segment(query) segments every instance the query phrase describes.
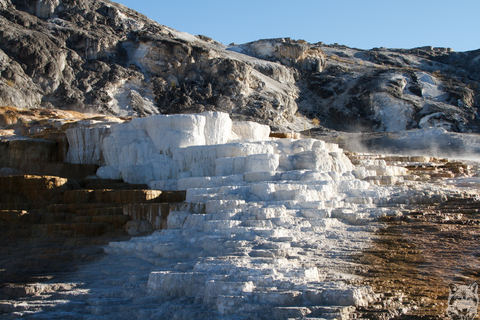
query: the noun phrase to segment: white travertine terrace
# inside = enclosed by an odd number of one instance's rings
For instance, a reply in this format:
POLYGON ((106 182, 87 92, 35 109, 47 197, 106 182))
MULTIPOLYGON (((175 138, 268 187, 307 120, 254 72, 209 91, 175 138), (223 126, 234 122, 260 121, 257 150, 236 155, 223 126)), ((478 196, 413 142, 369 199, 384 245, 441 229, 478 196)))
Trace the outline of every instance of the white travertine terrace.
POLYGON ((152 294, 171 298, 188 297, 223 316, 264 312, 281 320, 294 306, 365 306, 375 298, 369 287, 346 284, 354 275, 348 273, 349 264, 342 258, 369 246, 376 217, 400 214, 395 210, 377 205, 388 202, 393 190, 391 186, 379 186, 360 179, 371 176, 397 176, 399 180, 406 172, 405 168, 387 166, 384 161, 365 161, 364 165, 355 167, 337 145, 313 139, 269 139, 269 128, 258 124, 233 123, 227 114, 209 112, 193 115, 154 116, 104 128, 69 129, 67 133, 70 144, 68 159, 100 164, 97 174, 100 178, 121 178, 128 182, 148 183, 151 188, 165 190, 186 190, 190 211, 174 211, 169 214, 166 229, 158 230, 148 237, 110 243, 108 252, 119 254, 135 254, 157 265, 159 269, 149 274, 148 287, 152 294))

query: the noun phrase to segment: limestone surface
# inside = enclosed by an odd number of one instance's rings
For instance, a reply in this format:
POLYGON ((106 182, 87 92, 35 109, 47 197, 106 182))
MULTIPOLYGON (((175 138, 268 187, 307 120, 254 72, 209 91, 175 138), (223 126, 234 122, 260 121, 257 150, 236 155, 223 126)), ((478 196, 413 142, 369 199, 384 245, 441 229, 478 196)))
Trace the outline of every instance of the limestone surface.
POLYGON ((161 115, 134 119, 128 123, 87 128, 79 127, 66 130, 70 147, 66 158, 66 162, 101 165, 97 173, 100 178, 113 179, 121 179, 133 183, 147 183, 157 181, 158 187, 163 182, 172 185, 168 187, 162 186, 162 190, 176 190, 173 186, 180 178, 212 176, 221 171, 227 172, 241 169, 246 166, 255 171, 278 166, 279 157, 272 154, 274 145, 260 141, 249 143, 247 139, 268 140, 270 131, 269 127, 257 123, 233 122, 227 113, 209 112, 203 114, 185 115, 161 115), (230 169, 226 163, 222 168, 222 158, 239 157, 237 167, 230 169), (227 142, 242 139, 246 142, 227 144, 227 142), (255 156, 251 153, 261 153, 265 155, 255 156))
MULTIPOLYGON (((477 160, 480 153, 479 107, 480 51, 457 53, 445 48, 385 49, 363 50, 283 38, 227 46, 205 36, 194 36, 163 26, 126 7, 106 0, 0 0, 0 195, 2 232, 14 223, 20 236, 30 233, 25 225, 46 222, 39 234, 67 238, 71 235, 102 236, 115 230, 135 236, 131 241, 111 242, 102 261, 85 265, 78 273, 66 274, 63 283, 56 282, 1 285, 0 316, 8 318, 223 319, 360 318, 369 307, 380 319, 411 312, 426 303, 415 288, 401 288, 412 269, 391 268, 392 261, 447 265, 440 257, 416 258, 430 229, 441 234, 441 253, 452 251, 464 267, 445 265, 451 279, 478 280, 478 250, 474 240, 464 256, 460 243, 469 236, 450 225, 456 221, 477 236, 480 167, 447 160, 433 159, 432 155, 464 156, 477 160), (400 239, 403 257, 389 247, 389 239, 375 249, 383 229, 399 240, 399 232, 383 228, 388 221, 401 227, 412 219, 429 223, 421 224, 422 236, 400 239), (414 151, 420 158, 344 153, 343 148, 356 151, 401 152, 414 151), (363 276, 374 273, 378 260, 384 272, 403 271, 396 275, 368 283, 363 276), (87 174, 99 187, 80 189, 67 178, 84 179, 87 174), (102 181, 131 182, 133 190, 102 188, 102 181), (41 173, 58 172, 60 176, 20 175, 23 171, 41 173), (108 114, 119 118, 62 111, 57 109, 108 114), (402 295, 408 291, 420 301, 416 305, 402 295), (469 205, 460 210, 447 205, 453 201, 469 205), (383 294, 369 285, 380 282, 383 294), (50 197, 57 205, 41 202, 50 197), (389 312, 376 314, 381 305, 389 312), (364 252, 369 264, 361 265, 364 252)), ((84 252, 67 255, 46 238, 47 251, 19 263, 24 266, 57 255, 64 259, 84 252)), ((16 265, 7 253, 5 267, 0 266, 2 278, 16 265)), ((4 251, 15 256, 15 246, 4 251)))

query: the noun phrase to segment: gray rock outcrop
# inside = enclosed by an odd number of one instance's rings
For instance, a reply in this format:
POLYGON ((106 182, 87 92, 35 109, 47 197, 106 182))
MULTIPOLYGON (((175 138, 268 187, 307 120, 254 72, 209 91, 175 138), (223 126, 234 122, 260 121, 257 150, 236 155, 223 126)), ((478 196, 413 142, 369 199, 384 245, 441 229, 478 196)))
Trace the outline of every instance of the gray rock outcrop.
POLYGON ((155 114, 192 113, 208 111, 228 112, 234 120, 251 120, 270 125, 274 131, 303 130, 320 126, 350 132, 385 132, 437 127, 456 132, 478 133, 480 124, 477 113, 479 105, 480 51, 457 53, 449 49, 427 47, 405 50, 380 48, 361 50, 338 45, 312 44, 305 41, 286 38, 255 41, 247 44, 226 46, 202 35, 194 36, 163 26, 124 6, 105 0, 66 1, 56 0, 0 0, 0 105, 27 108, 40 107, 99 112, 119 116, 141 117, 155 114))
POLYGON ((317 117, 324 126, 333 129, 354 132, 386 132, 439 127, 454 132, 479 132, 479 121, 477 113, 480 102, 478 98, 479 66, 474 64, 472 56, 480 57, 480 50, 467 53, 455 53, 450 50, 439 48, 432 49, 392 50, 383 49, 361 50, 353 49, 342 46, 320 46, 327 57, 327 64, 323 73, 307 74, 299 83, 302 99, 298 103, 299 109, 313 117, 317 117))
POLYGON ((226 51, 224 46, 205 36, 194 36, 176 31, 152 21, 140 14, 121 5, 108 1, 3 1, 1 7, 0 68, 2 79, 0 86, 0 104, 24 108, 49 107, 74 110, 102 112, 119 116, 144 116, 162 113, 188 113, 213 110, 225 111, 244 119, 253 119, 273 125, 290 123, 296 111, 294 79, 294 71, 277 63, 256 59, 226 51))

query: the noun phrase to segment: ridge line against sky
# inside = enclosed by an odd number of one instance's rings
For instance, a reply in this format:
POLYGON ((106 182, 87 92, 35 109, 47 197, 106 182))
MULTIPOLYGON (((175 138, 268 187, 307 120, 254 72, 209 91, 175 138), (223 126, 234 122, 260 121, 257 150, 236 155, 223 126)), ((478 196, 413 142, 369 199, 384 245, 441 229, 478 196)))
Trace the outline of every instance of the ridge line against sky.
POLYGON ((370 49, 375 47, 402 48, 406 49, 423 46, 448 47, 458 51, 467 51, 480 49, 480 24, 477 19, 480 8, 480 0, 458 0, 454 2, 443 0, 405 0, 401 1, 381 0, 308 0, 297 3, 284 0, 256 0, 246 0, 237 2, 212 0, 197 1, 187 0, 166 1, 142 0, 121 0, 116 1, 147 16, 161 24, 174 29, 196 35, 203 34, 227 45, 233 42, 239 44, 261 39, 289 37, 293 39, 302 39, 311 43, 322 42, 326 44, 339 43, 353 48, 370 49))

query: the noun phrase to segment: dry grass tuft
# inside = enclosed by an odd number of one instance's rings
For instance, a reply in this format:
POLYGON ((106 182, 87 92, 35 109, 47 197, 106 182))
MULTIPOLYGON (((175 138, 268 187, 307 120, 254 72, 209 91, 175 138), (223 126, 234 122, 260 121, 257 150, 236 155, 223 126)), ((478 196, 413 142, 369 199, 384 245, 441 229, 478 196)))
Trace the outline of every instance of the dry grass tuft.
POLYGON ((7 106, 5 107, 0 107, 0 126, 4 126, 17 123, 19 116, 16 108, 7 106))
POLYGON ((5 84, 12 88, 16 87, 15 86, 15 82, 14 81, 9 79, 5 79, 5 84))

